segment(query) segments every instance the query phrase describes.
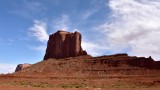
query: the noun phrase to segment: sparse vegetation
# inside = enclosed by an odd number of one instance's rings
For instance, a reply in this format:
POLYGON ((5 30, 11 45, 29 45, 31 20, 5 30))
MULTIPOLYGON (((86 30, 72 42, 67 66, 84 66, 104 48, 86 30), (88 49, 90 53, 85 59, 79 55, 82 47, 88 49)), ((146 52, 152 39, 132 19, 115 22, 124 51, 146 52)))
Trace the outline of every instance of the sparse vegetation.
MULTIPOLYGON (((151 82, 135 82, 120 80, 113 81, 112 83, 108 84, 109 83, 93 84, 89 84, 79 81, 79 84, 78 82, 68 83, 60 83, 58 84, 54 83, 56 84, 51 83, 53 84, 46 82, 36 82, 25 80, 23 81, 16 81, 8 82, 4 82, 2 83, 1 81, 0 85, 15 86, 30 87, 46 88, 133 88, 131 89, 138 88, 136 89, 141 88, 148 88, 155 87, 154 85, 154 81, 153 83, 151 82)), ((156 82, 156 84, 158 83, 160 82, 156 82)))
POLYGON ((46 82, 42 82, 36 83, 28 81, 19 81, 21 82, 13 81, 15 82, 10 82, 0 83, 1 84, 8 85, 17 86, 30 87, 38 87, 45 88, 49 87, 53 87, 55 86, 46 82))
POLYGON ((87 87, 87 85, 82 83, 81 84, 75 83, 77 84, 61 84, 57 86, 60 88, 83 88, 87 87))

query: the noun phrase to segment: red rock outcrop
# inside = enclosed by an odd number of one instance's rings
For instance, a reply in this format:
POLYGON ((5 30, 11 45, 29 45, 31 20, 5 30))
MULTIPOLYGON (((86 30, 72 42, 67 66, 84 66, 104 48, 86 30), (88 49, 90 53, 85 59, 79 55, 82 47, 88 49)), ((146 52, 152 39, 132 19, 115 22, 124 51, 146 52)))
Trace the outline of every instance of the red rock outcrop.
POLYGON ((76 31, 76 32, 73 33, 59 30, 60 31, 58 31, 55 33, 51 35, 50 35, 47 47, 45 57, 44 55, 44 60, 46 60, 50 58, 56 58, 56 59, 60 58, 73 57, 83 55, 87 55, 87 53, 85 50, 84 52, 81 46, 81 39, 82 37, 80 33, 76 31))
POLYGON ((122 53, 124 54, 119 54, 111 55, 107 56, 95 57, 90 60, 85 60, 86 63, 88 63, 87 66, 91 64, 95 64, 95 66, 98 65, 104 65, 110 67, 122 67, 123 65, 127 65, 132 66, 144 68, 155 69, 160 69, 160 61, 154 61, 151 56, 147 58, 143 57, 129 56, 127 55, 129 54, 122 53))
POLYGON ((16 68, 15 72, 19 71, 27 67, 31 66, 31 64, 18 64, 16 68))

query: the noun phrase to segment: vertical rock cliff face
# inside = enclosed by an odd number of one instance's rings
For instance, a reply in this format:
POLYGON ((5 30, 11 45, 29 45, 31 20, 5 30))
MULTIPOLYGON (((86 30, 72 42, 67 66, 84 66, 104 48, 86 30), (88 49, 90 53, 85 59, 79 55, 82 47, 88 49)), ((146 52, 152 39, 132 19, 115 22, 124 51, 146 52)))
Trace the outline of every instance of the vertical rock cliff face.
POLYGON ((85 50, 84 52, 81 46, 81 39, 82 37, 80 33, 76 31, 76 32, 73 33, 64 31, 57 31, 57 32, 51 35, 50 35, 47 47, 45 57, 44 55, 44 60, 51 58, 58 58, 56 59, 60 58, 73 57, 83 55, 87 55, 87 53, 85 50))

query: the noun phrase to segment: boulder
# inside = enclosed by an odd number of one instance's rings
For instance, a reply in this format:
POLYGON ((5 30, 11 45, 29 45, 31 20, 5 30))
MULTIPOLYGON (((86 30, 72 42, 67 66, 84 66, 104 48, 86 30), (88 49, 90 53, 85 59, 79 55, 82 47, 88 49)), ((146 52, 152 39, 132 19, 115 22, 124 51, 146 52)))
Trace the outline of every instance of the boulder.
POLYGON ((16 68, 15 72, 17 72, 21 70, 30 66, 32 65, 30 64, 18 64, 16 68))
POLYGON ((65 31, 60 30, 55 33, 50 35, 49 40, 47 46, 46 52, 44 58, 44 60, 46 60, 50 58, 55 58, 57 59, 62 58, 73 57, 83 55, 87 55, 87 53, 85 50, 84 52, 81 46, 81 41, 82 37, 80 33, 76 31, 73 33, 65 31))

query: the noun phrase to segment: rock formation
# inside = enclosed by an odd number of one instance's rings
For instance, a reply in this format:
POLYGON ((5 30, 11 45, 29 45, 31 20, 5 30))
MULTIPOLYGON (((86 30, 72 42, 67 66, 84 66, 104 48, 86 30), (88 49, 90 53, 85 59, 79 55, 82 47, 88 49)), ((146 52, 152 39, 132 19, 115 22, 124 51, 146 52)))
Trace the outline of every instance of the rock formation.
POLYGON ((128 54, 125 53, 121 54, 109 55, 107 56, 95 57, 91 60, 85 60, 86 63, 88 63, 87 66, 91 64, 95 64, 96 67, 96 64, 101 65, 105 65, 109 67, 120 67, 124 65, 126 65, 138 67, 144 68, 155 69, 160 69, 160 62, 158 61, 154 61, 151 56, 147 58, 143 57, 132 56, 128 56, 128 54))
POLYGON ((76 32, 73 33, 59 30, 60 31, 58 31, 55 33, 51 35, 50 35, 47 47, 45 57, 44 55, 44 60, 46 60, 50 58, 56 58, 56 59, 60 58, 73 57, 83 55, 87 55, 87 53, 85 50, 84 52, 81 46, 81 39, 82 37, 80 33, 76 31, 76 32))
POLYGON ((16 68, 15 72, 19 71, 27 67, 31 66, 31 64, 18 64, 16 68))

